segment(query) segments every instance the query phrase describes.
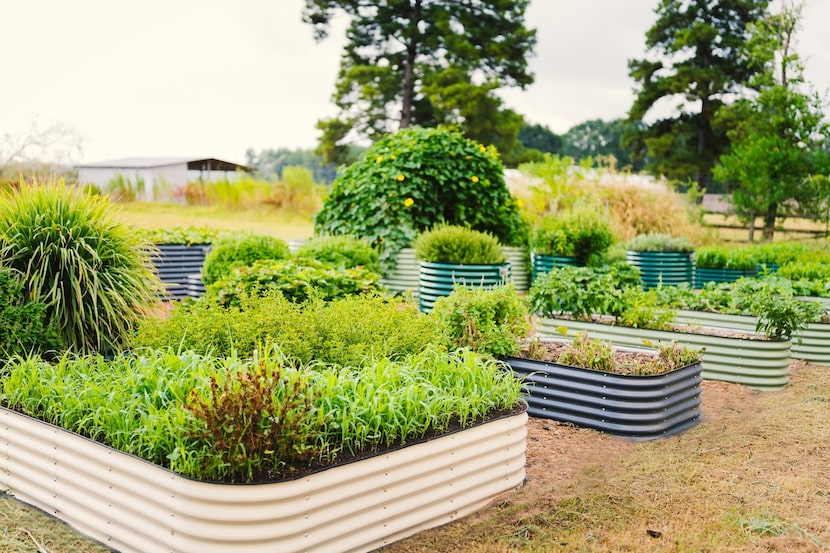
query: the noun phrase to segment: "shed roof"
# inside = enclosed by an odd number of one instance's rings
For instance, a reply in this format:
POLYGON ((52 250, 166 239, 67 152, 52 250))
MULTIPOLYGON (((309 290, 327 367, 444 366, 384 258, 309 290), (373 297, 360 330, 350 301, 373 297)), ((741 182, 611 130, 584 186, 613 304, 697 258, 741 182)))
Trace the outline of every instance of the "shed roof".
POLYGON ((168 157, 130 157, 91 163, 79 164, 79 168, 131 168, 135 169, 171 166, 186 163, 188 170, 207 170, 230 171, 240 170, 250 172, 254 170, 250 167, 214 158, 168 157))

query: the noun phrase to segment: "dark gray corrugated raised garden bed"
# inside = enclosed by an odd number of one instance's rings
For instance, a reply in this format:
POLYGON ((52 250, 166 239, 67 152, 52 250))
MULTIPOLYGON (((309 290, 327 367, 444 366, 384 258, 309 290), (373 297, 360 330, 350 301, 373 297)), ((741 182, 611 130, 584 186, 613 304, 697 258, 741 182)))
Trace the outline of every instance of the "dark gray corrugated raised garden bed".
POLYGON ((641 376, 613 374, 554 363, 511 357, 504 360, 518 377, 523 378, 523 395, 528 404, 528 414, 535 417, 546 418, 596 429, 615 435, 642 440, 663 437, 687 428, 701 421, 701 364, 697 363, 660 375, 641 376))
POLYGON ((153 266, 160 279, 165 286, 169 299, 181 299, 193 296, 191 281, 191 276, 200 274, 207 254, 211 249, 211 244, 159 244, 155 245, 156 251, 151 257, 153 266))

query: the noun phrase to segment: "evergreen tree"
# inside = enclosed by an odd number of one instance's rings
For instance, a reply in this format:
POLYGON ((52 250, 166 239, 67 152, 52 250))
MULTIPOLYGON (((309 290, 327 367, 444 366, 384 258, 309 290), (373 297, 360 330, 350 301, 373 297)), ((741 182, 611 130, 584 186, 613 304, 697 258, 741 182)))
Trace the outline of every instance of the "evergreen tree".
POLYGON ((535 30, 526 29, 524 18, 529 0, 306 0, 303 20, 314 26, 316 39, 321 40, 327 36, 330 20, 342 12, 351 19, 333 99, 339 110, 337 117, 319 121, 317 126, 322 132, 318 151, 329 161, 340 163, 348 160, 348 145, 363 140, 374 141, 399 129, 415 125, 428 127, 454 125, 475 141, 494 145, 508 158, 521 148, 517 133, 523 122, 521 116, 502 107, 502 101, 493 91, 505 86, 525 87, 534 82, 525 62, 535 46, 535 30))
POLYGON ((725 129, 713 125, 716 112, 736 95, 743 94, 750 79, 762 69, 745 47, 750 37, 749 25, 765 16, 769 0, 661 0, 656 10, 657 20, 646 34, 647 59, 629 60, 630 75, 638 85, 637 95, 628 115, 633 127, 625 134, 624 145, 635 159, 646 160, 646 171, 682 181, 694 180, 701 188, 710 184, 712 168, 720 155, 727 151, 729 142, 725 129))

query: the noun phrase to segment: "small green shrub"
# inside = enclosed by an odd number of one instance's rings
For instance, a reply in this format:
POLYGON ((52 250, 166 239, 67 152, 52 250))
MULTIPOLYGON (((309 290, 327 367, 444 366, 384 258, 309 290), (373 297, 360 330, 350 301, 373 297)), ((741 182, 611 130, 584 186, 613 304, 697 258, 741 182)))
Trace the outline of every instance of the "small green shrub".
POLYGON ((694 252, 694 247, 689 240, 683 237, 674 237, 668 234, 652 233, 638 235, 626 243, 626 248, 631 251, 644 252, 694 252))
POLYGON ((363 157, 340 173, 333 183, 331 193, 315 218, 315 232, 322 234, 348 234, 361 237, 380 250, 384 271, 392 268, 398 252, 411 244, 418 234, 440 223, 462 226, 490 233, 506 245, 522 245, 526 244, 528 227, 520 215, 516 200, 511 195, 505 183, 503 167, 494 148, 488 148, 466 138, 459 132, 441 128, 408 127, 375 142, 363 157))
POLYGON ((499 264, 505 261, 503 250, 496 237, 488 233, 473 230, 469 228, 451 225, 437 225, 436 227, 419 235, 413 244, 416 257, 422 261, 459 264, 499 264))
POLYGON ((133 333, 137 323, 148 314, 153 300, 161 291, 161 284, 151 268, 148 245, 137 230, 113 220, 108 200, 104 197, 83 195, 58 180, 45 183, 22 184, 17 190, 0 195, 0 264, 16 270, 22 274, 26 298, 46 306, 46 324, 55 328, 63 345, 77 352, 116 352, 133 333))
POLYGON ((60 350, 61 347, 57 332, 46 320, 46 305, 38 302, 31 302, 26 299, 24 287, 20 273, 11 269, 0 267, 0 357, 8 358, 17 355, 26 355, 32 353, 41 353, 60 350))
POLYGON ((615 240, 608 218, 594 208, 582 207, 566 212, 544 217, 532 230, 530 236, 530 247, 536 254, 575 257, 578 265, 595 265, 601 263, 603 257, 615 240))
POLYGON ((449 296, 438 298, 430 315, 438 320, 447 333, 449 345, 454 348, 466 347, 483 354, 499 357, 515 355, 520 347, 520 341, 526 337, 530 329, 527 306, 523 299, 512 286, 508 285, 489 289, 470 289, 457 285, 449 296))
POLYGON ((717 269, 736 270, 751 270, 757 268, 758 264, 754 249, 745 247, 731 247, 720 245, 711 245, 698 248, 695 251, 695 266, 698 268, 717 269))
POLYGON ((295 252, 295 257, 308 257, 332 264, 339 267, 347 269, 362 266, 379 274, 381 270, 378 252, 369 245, 366 241, 359 238, 347 235, 328 235, 313 237, 302 244, 295 252))
POLYGON ((208 244, 213 243, 219 235, 219 230, 205 227, 188 227, 176 226, 176 227, 164 229, 155 229, 146 231, 145 241, 155 244, 182 244, 186 245, 201 244, 208 244))
POLYGON ((383 287, 380 282, 381 276, 363 267, 348 269, 341 269, 327 263, 307 258, 297 258, 282 260, 264 260, 254 261, 251 265, 238 267, 229 275, 207 286, 207 295, 211 301, 216 301, 224 306, 236 306, 243 295, 260 296, 269 291, 279 291, 288 299, 295 302, 305 302, 313 297, 325 300, 331 300, 353 295, 382 291, 383 287))
POLYGON ((281 239, 265 235, 244 233, 242 234, 230 234, 219 238, 213 245, 211 250, 205 258, 202 270, 202 278, 205 285, 209 285, 231 274, 233 270, 239 267, 248 266, 259 260, 278 260, 290 257, 290 253, 287 243, 281 239))

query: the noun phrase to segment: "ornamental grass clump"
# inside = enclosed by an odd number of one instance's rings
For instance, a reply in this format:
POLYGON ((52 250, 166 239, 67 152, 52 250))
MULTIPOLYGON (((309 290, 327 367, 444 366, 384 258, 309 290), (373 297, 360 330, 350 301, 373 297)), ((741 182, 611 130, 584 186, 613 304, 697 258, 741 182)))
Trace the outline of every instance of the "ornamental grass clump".
POLYGON ((278 480, 315 469, 444 433, 452 426, 464 427, 484 420, 488 416, 520 406, 520 382, 494 362, 466 350, 450 354, 439 347, 430 347, 399 361, 381 359, 362 367, 292 366, 277 349, 268 349, 251 358, 218 357, 167 348, 114 357, 64 355, 54 364, 35 357, 10 359, 2 386, 7 406, 192 478, 226 482, 256 482, 278 480))
POLYGON ((459 132, 442 128, 409 127, 375 142, 360 160, 345 168, 335 180, 330 194, 315 219, 315 231, 320 234, 348 234, 364 238, 380 251, 384 271, 393 268, 396 256, 401 249, 409 246, 418 234, 440 223, 462 226, 490 233, 505 245, 522 245, 526 243, 528 226, 522 218, 515 198, 511 195, 504 180, 504 169, 495 149, 467 139, 459 132))
POLYGON ((0 264, 20 272, 28 300, 46 305, 46 322, 55 328, 64 347, 77 352, 117 352, 132 334, 138 322, 149 314, 153 301, 161 292, 161 284, 151 268, 149 247, 136 230, 113 220, 108 199, 84 194, 58 180, 45 183, 21 184, 17 190, 0 195, 0 264))
POLYGON ((419 235, 413 244, 416 256, 419 260, 428 262, 458 264, 502 264, 505 260, 505 256, 501 245, 494 235, 469 228, 454 225, 440 224, 419 235))

